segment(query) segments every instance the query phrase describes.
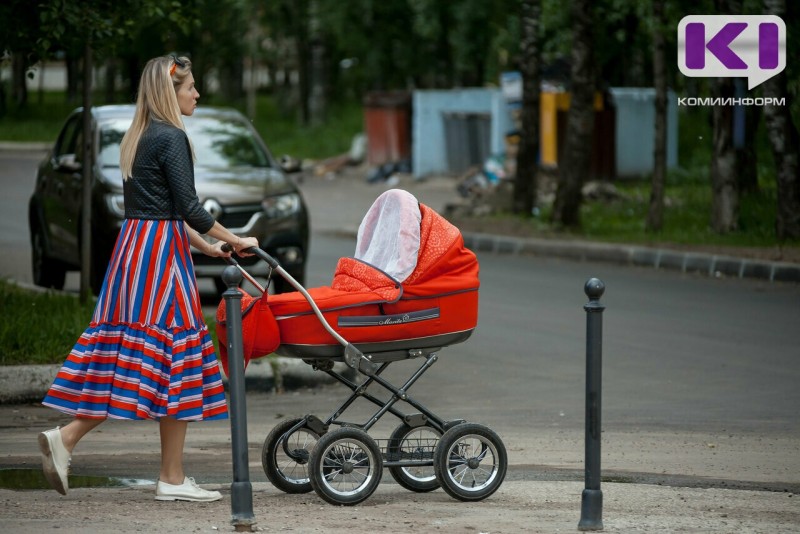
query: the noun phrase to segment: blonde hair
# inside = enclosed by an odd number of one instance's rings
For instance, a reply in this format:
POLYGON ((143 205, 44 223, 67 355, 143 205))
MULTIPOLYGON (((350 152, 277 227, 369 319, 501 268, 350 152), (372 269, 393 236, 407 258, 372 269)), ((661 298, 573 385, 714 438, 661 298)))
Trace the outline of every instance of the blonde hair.
POLYGON ((186 57, 165 56, 150 59, 144 67, 140 81, 134 118, 130 127, 123 137, 120 146, 120 168, 125 181, 131 176, 137 148, 142 135, 153 119, 167 123, 184 130, 180 109, 177 98, 177 90, 191 72, 191 61, 186 57))

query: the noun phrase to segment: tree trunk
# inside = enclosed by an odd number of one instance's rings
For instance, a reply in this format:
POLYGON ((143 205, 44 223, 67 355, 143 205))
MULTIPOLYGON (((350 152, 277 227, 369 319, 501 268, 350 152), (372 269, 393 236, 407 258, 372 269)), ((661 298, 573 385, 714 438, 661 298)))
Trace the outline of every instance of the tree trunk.
POLYGON ((537 200, 537 177, 540 142, 539 122, 540 118, 540 77, 539 70, 540 58, 539 35, 541 8, 541 0, 523 0, 521 18, 522 32, 521 55, 521 69, 523 81, 522 96, 521 131, 519 150, 517 155, 516 174, 514 183, 513 212, 530 217, 537 200))
POLYGON ((552 214, 552 222, 565 227, 580 227, 580 206, 582 199, 581 191, 584 177, 589 174, 594 123, 594 107, 595 77, 593 51, 593 14, 592 2, 588 0, 574 0, 572 12, 572 22, 573 38, 571 58, 571 97, 565 135, 566 143, 559 165, 560 172, 558 188, 552 214))
MULTIPOLYGON (((718 233, 728 233, 736 230, 738 226, 739 205, 738 182, 737 154, 733 144, 733 106, 719 106, 713 107, 712 116, 712 140, 713 148, 711 166, 712 203, 711 210, 711 225, 713 230, 718 233)), ((732 98, 734 94, 734 84, 732 78, 718 78, 713 81, 713 97, 732 98)))
MULTIPOLYGON (((791 116, 787 86, 787 72, 785 71, 763 83, 763 96, 784 100, 784 105, 765 105, 763 111, 776 169, 777 195, 776 232, 778 239, 800 239, 800 136, 791 116)), ((785 0, 764 0, 765 13, 776 15, 787 21, 786 12, 787 6, 785 0)))
POLYGON ((12 89, 13 101, 16 108, 20 109, 26 107, 28 98, 27 81, 27 63, 25 57, 15 53, 12 57, 12 89))
POLYGON ((92 206, 91 202, 92 194, 91 188, 93 167, 90 165, 93 140, 91 127, 92 87, 92 74, 93 56, 90 42, 87 38, 84 48, 83 69, 83 133, 81 137, 83 141, 83 147, 75 147, 81 149, 83 165, 82 173, 81 248, 80 303, 86 303, 91 295, 91 287, 90 283, 92 246, 91 229, 92 206))
POLYGON ((310 99, 311 93, 311 70, 312 66, 311 55, 311 46, 309 40, 308 16, 309 12, 308 0, 302 0, 295 3, 292 9, 293 22, 297 61, 299 106, 300 110, 300 122, 304 125, 309 125, 311 121, 310 99))
MULTIPOLYGON (((734 145, 733 126, 734 108, 730 106, 714 106, 712 113, 712 145, 711 178, 712 194, 711 217, 711 226, 714 231, 722 234, 734 231, 738 228, 739 206, 739 180, 738 155, 734 145)), ((735 84, 733 78, 717 78, 712 81, 712 97, 731 98, 735 96, 735 84)), ((740 0, 715 0, 716 11, 723 13, 740 13, 741 5, 740 0)))
POLYGON ((664 9, 664 0, 654 0, 653 7, 653 15, 655 28, 653 38, 653 61, 655 92, 655 126, 654 149, 654 161, 649 208, 646 223, 646 230, 652 232, 659 232, 663 229, 664 190, 666 178, 667 124, 666 108, 667 104, 667 88, 665 54, 665 39, 664 32, 667 24, 664 9))
POLYGON ((105 95, 104 99, 106 104, 113 104, 117 101, 116 96, 116 92, 117 62, 116 58, 110 58, 106 61, 105 80, 105 84, 104 91, 105 95))
POLYGON ((80 101, 79 94, 79 82, 80 72, 79 61, 77 57, 76 57, 68 51, 65 58, 67 74, 67 86, 66 101, 71 104, 76 104, 80 101))
MULTIPOLYGON (((760 109, 755 106, 735 106, 734 111, 734 146, 737 153, 738 169, 738 186, 740 195, 757 192, 759 188, 758 183, 757 160, 756 140, 760 115, 760 109)), ((737 77, 734 81, 737 97, 746 97, 746 79, 737 77)))

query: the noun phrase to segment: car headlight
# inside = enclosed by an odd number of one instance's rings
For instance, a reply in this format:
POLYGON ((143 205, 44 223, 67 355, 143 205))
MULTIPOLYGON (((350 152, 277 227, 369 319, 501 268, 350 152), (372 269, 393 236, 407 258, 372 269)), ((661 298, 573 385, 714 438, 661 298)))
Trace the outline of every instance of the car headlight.
POLYGON ((105 197, 106 202, 110 212, 111 213, 119 218, 124 218, 125 214, 124 201, 124 194, 107 194, 105 197))
POLYGON ((300 196, 296 193, 292 193, 265 198, 261 204, 263 209, 269 218, 280 218, 289 216, 299 211, 300 207, 300 196))

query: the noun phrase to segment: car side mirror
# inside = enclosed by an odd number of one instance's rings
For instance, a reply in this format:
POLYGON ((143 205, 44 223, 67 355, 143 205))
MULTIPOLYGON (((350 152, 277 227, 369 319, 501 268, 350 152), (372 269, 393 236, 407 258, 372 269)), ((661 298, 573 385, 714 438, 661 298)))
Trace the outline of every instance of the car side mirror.
POLYGON ((300 172, 302 169, 301 162, 298 160, 288 155, 284 155, 280 158, 279 162, 281 169, 286 173, 293 173, 300 172))
POLYGON ((57 157, 57 169, 60 170, 72 172, 76 172, 81 170, 82 166, 81 162, 76 160, 76 154, 65 154, 57 157))

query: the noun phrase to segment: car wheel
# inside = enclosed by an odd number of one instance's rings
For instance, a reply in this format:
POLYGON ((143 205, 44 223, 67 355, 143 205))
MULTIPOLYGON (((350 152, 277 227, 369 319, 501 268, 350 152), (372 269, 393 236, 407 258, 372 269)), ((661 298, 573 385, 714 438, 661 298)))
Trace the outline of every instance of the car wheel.
POLYGON ((63 289, 65 281, 66 270, 63 264, 57 260, 49 258, 46 254, 44 236, 38 226, 32 227, 32 271, 33 281, 35 285, 48 288, 63 289))

